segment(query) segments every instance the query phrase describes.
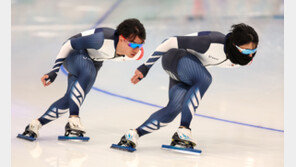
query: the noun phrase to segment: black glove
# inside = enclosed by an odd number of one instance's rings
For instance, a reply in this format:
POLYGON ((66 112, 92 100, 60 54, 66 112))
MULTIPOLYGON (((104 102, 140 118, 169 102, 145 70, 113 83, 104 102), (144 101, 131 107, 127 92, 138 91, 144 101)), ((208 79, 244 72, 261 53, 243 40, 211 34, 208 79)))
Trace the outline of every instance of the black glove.
POLYGON ((47 80, 45 81, 50 80, 51 83, 54 82, 55 78, 57 77, 57 73, 53 71, 50 72, 46 74, 46 75, 50 76, 44 80, 47 80))
POLYGON ((149 71, 149 68, 144 64, 143 64, 136 69, 139 70, 143 75, 143 77, 145 77, 149 71))

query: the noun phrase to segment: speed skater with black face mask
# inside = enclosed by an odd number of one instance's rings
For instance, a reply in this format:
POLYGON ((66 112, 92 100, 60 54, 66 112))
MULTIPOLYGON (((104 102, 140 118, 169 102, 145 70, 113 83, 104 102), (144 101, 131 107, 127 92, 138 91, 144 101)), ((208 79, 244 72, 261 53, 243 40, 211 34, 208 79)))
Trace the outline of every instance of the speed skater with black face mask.
POLYGON ((225 35, 223 33, 215 31, 203 31, 182 36, 177 36, 171 37, 163 41, 155 50, 145 63, 138 67, 134 75, 131 79, 132 83, 136 84, 147 75, 148 72, 158 59, 162 56, 162 68, 166 71, 170 78, 169 85, 169 100, 168 105, 154 113, 141 125, 137 128, 127 131, 118 144, 123 146, 136 148, 139 137, 153 132, 173 121, 177 115, 181 113, 181 121, 179 127, 172 137, 172 141, 171 145, 179 145, 191 148, 197 145, 192 136, 190 126, 191 121, 195 113, 212 81, 212 77, 207 68, 213 66, 230 68, 248 65, 252 62, 256 53, 259 40, 256 31, 250 26, 242 23, 240 24, 232 25, 230 32, 225 35))

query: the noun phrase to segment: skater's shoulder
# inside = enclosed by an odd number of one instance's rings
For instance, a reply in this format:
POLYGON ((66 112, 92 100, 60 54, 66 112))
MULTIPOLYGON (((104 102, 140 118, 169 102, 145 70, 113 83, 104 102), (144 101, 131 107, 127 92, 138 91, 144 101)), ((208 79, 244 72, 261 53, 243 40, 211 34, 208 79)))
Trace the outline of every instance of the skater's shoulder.
POLYGON ((222 33, 218 31, 200 31, 199 33, 198 31, 198 36, 201 37, 205 36, 209 38, 212 44, 213 43, 222 43, 222 45, 225 41, 225 34, 222 33))
POLYGON ((212 37, 217 36, 225 37, 225 34, 221 33, 223 32, 215 31, 199 31, 197 34, 197 36, 214 36, 212 37))
POLYGON ((103 35, 105 39, 114 39, 115 30, 111 28, 107 27, 97 27, 99 28, 95 28, 83 31, 80 33, 82 37, 83 36, 96 35, 101 34, 103 35))
POLYGON ((98 27, 100 28, 96 28, 94 32, 95 33, 103 33, 105 39, 113 39, 115 38, 114 34, 115 36, 115 29, 107 27, 98 27))
POLYGON ((184 35, 180 35, 183 36, 194 36, 203 37, 207 36, 214 37, 218 36, 221 37, 225 37, 225 34, 222 33, 218 31, 198 31, 196 32, 191 33, 184 35))
POLYGON ((104 33, 109 34, 107 33, 114 34, 115 33, 115 29, 107 27, 97 27, 99 28, 95 28, 95 33, 103 32, 104 33))

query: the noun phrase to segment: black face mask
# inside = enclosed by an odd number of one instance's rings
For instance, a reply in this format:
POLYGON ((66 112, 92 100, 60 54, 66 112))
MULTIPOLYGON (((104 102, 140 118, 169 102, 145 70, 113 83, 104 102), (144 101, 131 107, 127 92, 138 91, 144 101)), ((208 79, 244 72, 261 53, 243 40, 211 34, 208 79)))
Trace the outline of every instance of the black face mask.
POLYGON ((251 62, 254 57, 256 53, 256 51, 251 58, 249 55, 242 54, 233 44, 233 42, 231 38, 231 33, 230 33, 226 35, 225 50, 227 57, 232 63, 242 65, 246 65, 251 62))

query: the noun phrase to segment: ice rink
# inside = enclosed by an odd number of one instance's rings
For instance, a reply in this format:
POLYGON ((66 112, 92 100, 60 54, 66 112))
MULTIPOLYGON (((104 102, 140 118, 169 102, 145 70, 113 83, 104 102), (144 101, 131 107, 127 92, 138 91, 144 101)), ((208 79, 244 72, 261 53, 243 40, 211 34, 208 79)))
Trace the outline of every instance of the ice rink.
POLYGON ((182 166, 194 167, 284 167, 284 161, 284 11, 284 5, 282 0, 173 0, 70 0, 11 0, 11 11, 11 167, 91 167, 95 166, 146 167, 182 166), (171 137, 178 127, 180 120, 180 115, 169 125, 153 133, 140 138, 140 142, 136 152, 130 153, 109 149, 110 145, 119 141, 121 137, 128 129, 136 128, 146 120, 150 115, 168 102, 168 76, 162 68, 159 60, 152 68, 146 78, 136 85, 131 84, 130 80, 136 68, 141 65, 159 44, 167 37, 187 34, 200 31, 219 31, 225 34, 229 32, 230 26, 241 22, 251 25, 259 35, 259 44, 258 51, 252 64, 245 67, 229 69, 217 68, 209 68, 213 81, 202 101, 191 124, 192 134, 203 153, 198 156, 169 152, 160 148, 162 144, 169 144, 171 137), (58 141, 56 136, 64 134, 64 128, 67 121, 67 114, 40 129, 40 137, 34 142, 24 141, 16 138, 17 134, 22 132, 28 123, 42 115, 52 103, 64 95, 66 88, 67 76, 61 70, 55 82, 51 86, 44 88, 39 79, 51 69, 62 44, 65 40, 73 35, 96 26, 115 28, 123 19, 137 17, 146 27, 147 38, 144 46, 145 54, 143 59, 139 61, 121 62, 106 61, 99 72, 95 85, 88 95, 81 108, 80 116, 90 138, 89 142, 58 141))

